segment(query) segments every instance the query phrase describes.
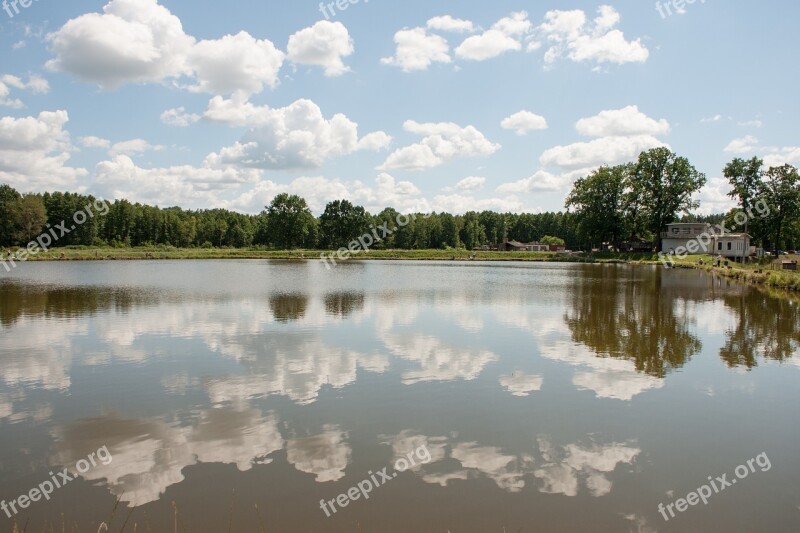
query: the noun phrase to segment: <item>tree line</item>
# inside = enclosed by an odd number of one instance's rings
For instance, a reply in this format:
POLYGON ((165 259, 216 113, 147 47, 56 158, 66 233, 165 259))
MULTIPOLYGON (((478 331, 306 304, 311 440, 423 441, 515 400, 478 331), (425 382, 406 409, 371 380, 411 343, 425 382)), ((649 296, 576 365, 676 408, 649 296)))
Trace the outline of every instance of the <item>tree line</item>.
POLYGON ((704 219, 688 214, 699 206, 692 198, 706 183, 706 177, 694 168, 686 158, 677 155, 666 148, 657 148, 641 154, 637 162, 610 167, 605 166, 578 180, 566 201, 567 208, 573 210, 577 218, 579 235, 583 242, 620 244, 623 240, 643 239, 655 242, 660 250, 661 236, 667 225, 679 221, 705 221, 724 224, 730 228, 735 226, 736 215, 743 211, 746 215, 747 225, 736 229, 748 232, 753 238, 753 243, 767 249, 794 249, 800 241, 800 175, 797 168, 790 165, 766 168, 763 160, 756 157, 748 160, 736 158, 724 167, 723 174, 733 188, 728 196, 737 201, 737 207, 725 214, 704 219), (757 213, 752 209, 758 205, 757 213))
MULTIPOLYGON (((564 242, 570 249, 589 249, 607 245, 618 247, 625 241, 642 240, 659 244, 664 225, 680 220, 719 223, 736 212, 700 218, 689 213, 698 206, 691 198, 707 181, 686 159, 662 147, 642 153, 636 163, 602 168, 577 181, 566 201, 566 212, 528 213, 469 212, 459 216, 447 213, 419 214, 373 247, 377 249, 470 249, 502 242, 505 237, 524 242, 564 242)), ((257 216, 222 209, 186 210, 179 207, 160 208, 119 199, 109 202, 106 216, 94 216, 58 241, 58 246, 111 246, 115 247, 170 246, 182 248, 203 247, 255 247, 285 249, 337 249, 385 224, 397 220, 401 214, 390 206, 375 215, 347 200, 332 200, 318 218, 313 215, 304 198, 284 193, 279 195, 257 216)), ((756 158, 745 161, 738 158, 725 167, 725 175, 734 187, 731 195, 745 211, 763 199, 770 207, 770 217, 753 221, 748 231, 766 246, 781 247, 800 242, 800 179, 796 168, 789 166, 765 169, 762 161, 756 158)), ((93 196, 71 193, 21 194, 8 185, 0 185, 0 247, 24 246, 50 226, 55 226, 96 200, 93 196)))

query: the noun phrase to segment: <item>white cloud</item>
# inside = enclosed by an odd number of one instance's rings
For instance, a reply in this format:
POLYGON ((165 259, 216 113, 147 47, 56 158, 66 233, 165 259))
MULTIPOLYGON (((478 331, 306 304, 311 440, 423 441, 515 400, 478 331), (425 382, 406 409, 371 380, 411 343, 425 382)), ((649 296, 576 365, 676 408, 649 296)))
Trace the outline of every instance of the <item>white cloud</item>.
POLYGON ((556 166, 567 169, 588 168, 597 167, 601 165, 613 165, 635 160, 641 152, 657 147, 665 146, 665 143, 650 135, 638 135, 627 137, 615 136, 596 139, 589 142, 581 142, 563 146, 559 146, 546 150, 540 158, 540 163, 546 167, 556 166))
POLYGON ((706 185, 699 192, 698 199, 700 202, 700 206, 697 212, 703 215, 708 215, 718 213, 725 213, 737 206, 737 202, 727 195, 731 191, 731 187, 727 179, 717 177, 709 179, 706 185))
POLYGON ((717 122, 723 119, 722 114, 718 114, 711 117, 704 118, 699 122, 704 123, 708 123, 717 122))
POLYGON ((532 176, 518 181, 502 184, 497 187, 497 192, 504 193, 547 192, 560 191, 567 187, 578 177, 587 173, 583 168, 576 171, 560 174, 556 174, 543 170, 536 171, 532 176))
POLYGON ((276 87, 279 73, 285 55, 268 40, 258 40, 246 32, 198 42, 184 32, 180 19, 155 0, 112 0, 103 7, 103 13, 89 13, 67 21, 60 29, 46 36, 55 57, 46 63, 48 69, 70 73, 83 81, 97 84, 106 89, 113 89, 128 83, 162 83, 170 80, 193 91, 209 92, 215 94, 231 94, 239 91, 249 94, 261 92, 265 86, 276 87), (184 86, 179 80, 194 77, 194 82, 184 86))
POLYGON ((457 19, 449 15, 432 17, 427 22, 427 27, 432 30, 447 31, 457 33, 469 33, 474 31, 474 25, 470 20, 457 19))
POLYGON ((45 111, 36 116, 30 116, 18 118, 8 117, 0 118, 0 181, 22 190, 40 192, 47 190, 61 190, 66 189, 83 191, 84 187, 79 186, 77 179, 87 174, 86 169, 66 167, 72 148, 68 132, 64 128, 69 119, 67 111, 62 110, 52 112, 45 111))
POLYGON ((160 151, 165 148, 161 145, 153 145, 142 139, 133 139, 116 143, 109 149, 109 154, 112 158, 118 155, 132 155, 144 153, 150 151, 160 151))
POLYGON ((419 70, 427 70, 434 62, 445 63, 450 63, 449 46, 446 39, 438 35, 428 34, 425 28, 402 29, 395 34, 394 39, 396 46, 396 51, 394 56, 381 59, 382 64, 399 66, 405 73, 419 70))
POLYGON ((576 128, 579 133, 586 136, 595 137, 653 135, 661 135, 670 133, 670 124, 666 119, 656 120, 642 113, 635 104, 618 110, 604 110, 594 117, 584 118, 577 122, 576 128))
POLYGON ((399 149, 391 154, 380 168, 381 170, 394 169, 421 170, 438 166, 458 157, 468 157, 493 154, 500 149, 500 145, 492 143, 478 130, 473 126, 462 127, 454 123, 420 123, 410 120, 404 123, 404 128, 409 132, 424 136, 421 142, 399 149))
POLYGON ((238 92, 249 94, 261 93, 265 85, 274 88, 279 82, 278 74, 284 59, 284 53, 277 49, 271 41, 254 39, 248 32, 242 31, 235 35, 226 35, 219 39, 199 41, 188 55, 188 63, 192 67, 198 83, 190 87, 190 90, 215 94, 232 94, 238 92))
POLYGON ((528 111, 523 110, 512 115, 504 119, 500 124, 504 129, 515 130, 518 135, 524 135, 530 131, 547 129, 548 126, 545 118, 528 111))
POLYGON ((435 196, 431 202, 431 207, 433 211, 442 212, 446 212, 454 214, 463 214, 469 211, 481 211, 488 210, 500 212, 524 212, 524 205, 518 198, 511 196, 500 198, 477 198, 471 195, 455 194, 451 195, 441 195, 435 196))
POLYGON ((36 75, 30 75, 27 82, 16 76, 7 74, 0 76, 0 106, 10 107, 16 109, 24 108, 24 103, 18 98, 11 99, 9 96, 12 88, 19 90, 28 91, 34 94, 46 94, 49 90, 49 83, 43 78, 36 75))
POLYGON ((786 147, 775 149, 770 153, 764 156, 764 163, 767 168, 781 166, 788 164, 796 166, 800 166, 800 147, 794 146, 796 147, 786 147))
POLYGON ((374 150, 387 147, 392 138, 383 132, 372 132, 360 140, 358 136, 358 125, 342 114, 337 114, 329 119, 324 117, 320 108, 312 101, 305 99, 298 100, 284 108, 257 107, 237 96, 228 101, 216 96, 211 101, 205 116, 207 120, 232 125, 245 125, 253 127, 241 141, 210 156, 216 164, 260 168, 283 169, 320 167, 326 160, 365 149, 374 150))
POLYGON ((764 124, 763 125, 763 121, 756 119, 748 121, 740 122, 737 123, 738 126, 747 127, 762 128, 764 124))
POLYGON ((109 148, 111 144, 109 140, 102 138, 94 136, 87 136, 79 138, 80 145, 86 148, 96 148, 105 149, 109 148))
POLYGON ((532 29, 532 25, 528 18, 527 12, 520 11, 498 21, 488 30, 479 35, 472 36, 464 40, 455 51, 456 55, 460 58, 478 61, 482 61, 496 57, 508 51, 517 51, 522 49, 521 37, 532 29))
POLYGON ((376 131, 378 132, 373 132, 366 135, 359 140, 356 147, 360 150, 379 151, 388 148, 392 141, 392 137, 383 131, 376 131))
POLYGON ((103 13, 89 13, 70 20, 55 32, 48 35, 47 39, 55 58, 47 62, 48 69, 68 72, 87 82, 96 83, 106 88, 112 89, 126 83, 155 82, 190 74, 191 70, 187 62, 187 56, 194 44, 194 39, 184 33, 180 20, 155 0, 112 0, 103 9, 103 13))
POLYGON ((749 135, 742 138, 735 139, 728 144, 724 149, 725 152, 732 153, 747 153, 756 151, 760 141, 754 136, 749 135))
POLYGON ((620 20, 618 12, 612 6, 601 6, 598 17, 589 25, 585 12, 578 10, 567 11, 555 10, 546 13, 543 24, 538 27, 538 31, 550 45, 545 55, 545 64, 550 67, 558 60, 565 57, 575 62, 590 62, 600 64, 608 63, 621 64, 632 62, 645 62, 649 56, 649 52, 639 39, 628 41, 620 30, 614 29, 620 20))
POLYGON ((191 113, 187 113, 184 107, 179 107, 164 111, 160 116, 160 120, 167 125, 179 127, 187 127, 191 124, 197 122, 201 118, 199 115, 191 113))
POLYGON ((749 135, 742 138, 735 139, 728 144, 723 151, 738 154, 755 154, 760 156, 764 160, 764 164, 766 168, 781 166, 788 164, 796 166, 800 166, 800 147, 796 146, 779 147, 771 146, 762 146, 757 137, 749 135))
POLYGON ((472 191, 479 190, 483 188, 486 182, 486 178, 482 177, 471 176, 463 179, 456 184, 454 188, 455 190, 464 191, 472 191))
POLYGON ((325 76, 338 76, 350 70, 345 65, 342 58, 349 56, 354 52, 353 41, 346 27, 340 22, 319 21, 311 27, 299 31, 289 38, 287 50, 289 60, 298 64, 321 66, 325 69, 325 76))
POLYGON ((178 205, 194 207, 226 207, 226 203, 221 194, 227 191, 236 191, 241 184, 254 184, 261 177, 261 172, 255 169, 213 168, 207 161, 201 168, 188 165, 147 169, 139 167, 126 155, 118 155, 111 160, 98 163, 95 170, 94 184, 103 197, 112 198, 127 198, 133 201, 162 205, 178 205))

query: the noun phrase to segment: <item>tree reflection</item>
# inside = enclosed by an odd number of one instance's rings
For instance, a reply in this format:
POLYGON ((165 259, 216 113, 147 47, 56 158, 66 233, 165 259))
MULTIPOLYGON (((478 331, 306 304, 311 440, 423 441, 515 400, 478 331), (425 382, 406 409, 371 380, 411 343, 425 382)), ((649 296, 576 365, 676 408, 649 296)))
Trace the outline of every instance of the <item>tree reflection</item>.
POLYGON ((127 312, 139 305, 151 305, 164 300, 164 296, 152 291, 123 289, 104 287, 48 287, 25 285, 27 284, 11 283, 0 283, 0 324, 7 326, 13 325, 22 317, 73 318, 113 309, 119 312, 127 312))
POLYGON ((758 365, 758 356, 768 359, 782 362, 794 355, 800 347, 800 312, 797 301, 788 297, 771 297, 755 289, 749 289, 738 297, 732 296, 723 298, 725 305, 733 311, 736 317, 736 328, 726 332, 726 342, 720 351, 720 357, 730 368, 745 367, 750 370, 758 365))
POLYGON ((326 311, 328 314, 336 317, 345 318, 352 314, 355 311, 363 309, 365 300, 365 293, 349 292, 333 292, 325 295, 324 302, 326 311))
POLYGON ((297 293, 291 294, 276 294, 269 297, 269 304, 276 321, 282 323, 287 323, 300 320, 304 317, 308 306, 308 295, 297 293))
POLYGON ((659 270, 632 269, 625 267, 608 266, 604 267, 588 267, 583 276, 576 276, 571 292, 571 310, 563 317, 571 332, 573 341, 585 345, 599 356, 633 361, 637 371, 663 379, 670 371, 683 367, 702 347, 700 340, 690 332, 688 314, 681 304, 681 295, 662 284, 663 271, 659 270))

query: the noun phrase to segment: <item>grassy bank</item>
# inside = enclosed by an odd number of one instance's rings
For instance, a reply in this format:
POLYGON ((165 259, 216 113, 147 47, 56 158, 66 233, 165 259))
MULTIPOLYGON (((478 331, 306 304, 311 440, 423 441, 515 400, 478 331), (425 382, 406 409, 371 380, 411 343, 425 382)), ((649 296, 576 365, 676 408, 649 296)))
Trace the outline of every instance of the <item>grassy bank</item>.
MULTIPOLYGON (((321 254, 336 254, 332 251, 308 250, 269 250, 253 248, 244 249, 224 248, 190 248, 182 249, 171 247, 116 248, 108 247, 69 247, 65 248, 55 248, 30 258, 29 261, 92 261, 115 260, 192 260, 215 259, 273 259, 278 260, 319 259, 321 254)), ((461 249, 455 250, 373 250, 353 255, 351 259, 362 260, 432 260, 527 261, 546 262, 550 261, 569 262, 594 261, 583 256, 542 252, 471 252, 461 249)), ((635 258, 621 255, 612 257, 604 256, 598 260, 611 261, 627 261, 635 258)))

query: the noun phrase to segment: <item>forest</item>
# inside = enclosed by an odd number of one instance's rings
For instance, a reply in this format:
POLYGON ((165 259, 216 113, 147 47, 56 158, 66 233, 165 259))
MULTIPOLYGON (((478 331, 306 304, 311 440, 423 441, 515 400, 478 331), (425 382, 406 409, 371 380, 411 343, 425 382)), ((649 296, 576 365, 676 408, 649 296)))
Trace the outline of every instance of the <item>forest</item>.
MULTIPOLYGON (((635 163, 603 168, 577 180, 567 198, 564 211, 541 213, 468 212, 463 214, 438 213, 420 214, 373 247, 377 249, 425 249, 472 248, 497 243, 507 238, 523 242, 563 242, 572 250, 618 247, 625 241, 651 241, 656 248, 665 225, 676 221, 720 223, 762 201, 769 205, 769 216, 753 220, 747 230, 764 249, 796 249, 800 243, 800 175, 793 165, 765 168, 762 159, 734 159, 722 170, 732 187, 731 197, 739 206, 729 212, 704 217, 691 214, 700 206, 693 199, 707 180, 688 160, 663 147, 643 152, 635 163)), ((401 214, 390 206, 375 214, 345 199, 330 200, 320 217, 314 215, 302 197, 280 193, 258 216, 220 209, 187 210, 182 208, 144 205, 124 199, 107 200, 107 213, 91 217, 58 240, 57 246, 109 246, 116 247, 165 246, 189 248, 337 249, 401 214)), ((25 246, 48 228, 58 225, 97 200, 94 196, 67 192, 20 193, 8 185, 0 185, 0 247, 25 246)))

